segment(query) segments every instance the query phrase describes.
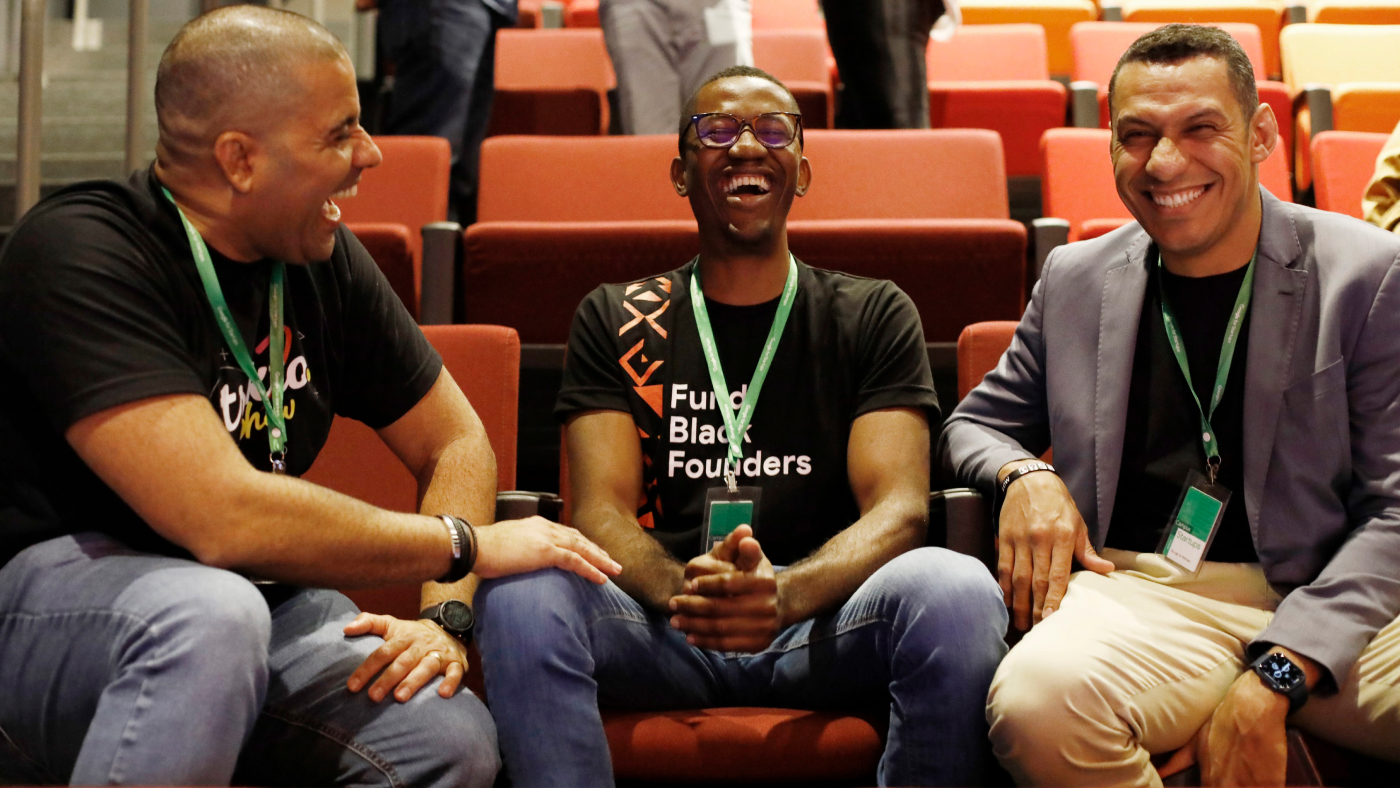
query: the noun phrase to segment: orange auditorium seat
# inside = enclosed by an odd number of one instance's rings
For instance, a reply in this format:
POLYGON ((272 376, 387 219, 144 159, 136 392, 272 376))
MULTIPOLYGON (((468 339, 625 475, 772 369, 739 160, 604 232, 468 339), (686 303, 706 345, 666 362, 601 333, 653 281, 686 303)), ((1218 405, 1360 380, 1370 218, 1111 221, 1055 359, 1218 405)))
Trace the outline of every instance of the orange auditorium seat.
POLYGON ((1064 125, 1067 93, 1064 85, 1049 79, 1044 28, 1034 24, 974 25, 959 27, 949 41, 931 41, 926 52, 931 126, 938 128, 986 128, 999 132, 1005 149, 1006 171, 1009 176, 1038 176, 1042 172, 1038 141, 1045 130, 1064 125))
POLYGON ((1098 19, 1099 13, 1096 3, 1091 0, 962 0, 959 4, 964 24, 969 25, 1030 23, 1042 26, 1046 33, 1048 69, 1051 75, 1060 76, 1069 75, 1073 69, 1073 58, 1070 40, 1070 30, 1074 24, 1098 19))
POLYGON ((828 68, 828 45, 824 32, 816 29, 778 30, 755 29, 753 33, 753 53, 755 65, 778 78, 793 93, 803 117, 804 129, 825 129, 831 127, 834 114, 834 97, 828 68))
POLYGON ((1308 7, 1308 21, 1314 23, 1337 24, 1350 24, 1395 25, 1400 24, 1400 3, 1395 0, 1312 0, 1308 7))
POLYGON ((957 337, 957 362, 958 396, 959 402, 974 388, 980 384, 985 375, 995 368, 1011 342, 1018 323, 1013 321, 987 321, 967 325, 957 337))
POLYGON ((819 30, 825 33, 825 23, 818 0, 751 0, 753 30, 819 30))
MULTIPOLYGON (((1048 130, 1042 140, 1042 152, 1045 158, 1045 176, 1042 180, 1042 203, 1045 216, 1067 220, 1069 224, 1069 241, 1086 240, 1106 233, 1132 220, 1131 215, 1118 196, 1109 151, 1111 131, 1099 129, 1067 129, 1048 130)), ((1291 199, 1286 154, 1280 145, 1260 168, 1260 183, 1279 199, 1291 199)))
MULTIPOLYGON (((445 365, 482 421, 496 459, 498 490, 514 488, 520 343, 515 331, 505 327, 480 325, 423 326, 423 332, 442 357, 445 365)), ((326 443, 304 479, 388 510, 417 512, 417 484, 407 469, 369 427, 350 419, 336 417, 326 443)), ((412 619, 419 613, 419 585, 403 585, 376 589, 351 590, 346 593, 364 610, 412 619)))
MULTIPOLYGON (((1075 67, 1073 77, 1076 82, 1092 82, 1098 86, 1100 128, 1108 128, 1110 124, 1107 100, 1107 86, 1120 57, 1138 37, 1162 25, 1151 23, 1096 23, 1077 24, 1071 32, 1074 47, 1075 67)), ((1254 68, 1259 99, 1273 109, 1278 122, 1282 147, 1288 152, 1292 152, 1292 95, 1287 85, 1266 80, 1267 66, 1260 32, 1255 25, 1239 23, 1213 24, 1236 39, 1249 57, 1254 68)))
MULTIPOLYGON (((426 225, 447 220, 451 151, 449 142, 439 137, 381 135, 374 138, 384 157, 380 166, 363 171, 355 197, 335 200, 341 211, 341 220, 348 225, 395 223, 406 227, 413 261, 413 300, 404 299, 414 313, 418 313, 421 292, 422 246, 421 229, 426 225)), ((396 290, 402 298, 409 290, 396 290)))
POLYGON ((1315 174, 1315 195, 1318 208, 1362 218, 1361 204, 1364 193, 1376 170, 1377 160, 1389 135, 1380 133, 1327 131, 1319 134, 1312 140, 1312 151, 1315 174))
POLYGON ((416 321, 419 311, 419 293, 421 286, 421 274, 413 259, 413 235, 406 226, 394 223, 357 223, 346 225, 369 253, 385 276, 394 291, 416 321))
POLYGON ((564 27, 569 28, 600 28, 599 9, 599 0, 572 0, 566 4, 564 16, 564 27))
POLYGON ((1260 30, 1264 72, 1271 79, 1278 79, 1282 72, 1279 51, 1279 33, 1285 18, 1285 3, 1275 0, 1129 0, 1123 4, 1123 21, 1131 23, 1149 23, 1162 24, 1175 22, 1214 25, 1225 23, 1253 24, 1260 30))
POLYGON ((617 84, 600 29, 519 30, 500 30, 496 39, 495 94, 488 134, 596 135, 608 133, 609 117, 607 93, 617 84))

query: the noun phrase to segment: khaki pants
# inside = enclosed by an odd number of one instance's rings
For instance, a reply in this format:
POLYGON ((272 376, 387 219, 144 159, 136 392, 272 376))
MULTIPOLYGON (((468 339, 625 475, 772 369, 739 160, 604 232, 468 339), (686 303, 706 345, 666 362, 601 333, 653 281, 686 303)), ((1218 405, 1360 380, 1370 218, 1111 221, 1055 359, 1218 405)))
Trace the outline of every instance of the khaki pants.
MULTIPOLYGON (((1060 608, 1016 644, 998 669, 988 699, 987 712, 995 754, 1020 785, 1162 785, 1149 755, 1173 751, 1187 743, 1209 717, 1244 668, 1245 647, 1269 623, 1280 600, 1256 564, 1205 563, 1194 579, 1158 555, 1105 550, 1118 569, 1106 576, 1084 571, 1074 574, 1060 608)), ((1363 652, 1338 694, 1313 697, 1289 722, 1336 744, 1390 760, 1400 760, 1400 624, 1399 620, 1382 629, 1363 652)))

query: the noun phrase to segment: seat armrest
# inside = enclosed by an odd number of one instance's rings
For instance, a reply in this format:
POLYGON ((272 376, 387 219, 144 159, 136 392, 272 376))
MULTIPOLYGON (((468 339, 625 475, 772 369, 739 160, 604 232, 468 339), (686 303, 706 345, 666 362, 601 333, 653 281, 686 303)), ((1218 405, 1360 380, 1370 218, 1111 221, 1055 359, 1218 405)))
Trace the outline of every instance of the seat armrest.
POLYGON ((1307 4, 1300 2, 1294 2, 1289 4, 1285 8, 1285 16, 1286 24, 1307 23, 1307 4))
POLYGON ((1064 219, 1047 217, 1032 220, 1032 241, 1034 257, 1031 284, 1039 281, 1047 257, 1054 248, 1067 244, 1070 230, 1069 222, 1064 219))
POLYGON ((422 226, 422 261, 419 323, 423 325, 451 324, 453 320, 453 299, 455 292, 455 279, 463 229, 457 222, 435 222, 422 226))
POLYGON ((1101 16, 1101 20, 1105 22, 1120 22, 1124 21, 1123 7, 1117 0, 1104 0, 1100 4, 1101 16))
POLYGON ((1070 96, 1071 118, 1073 126, 1079 128, 1092 128, 1096 129, 1100 127, 1099 104, 1099 86, 1096 82, 1084 80, 1070 82, 1070 96))
POLYGON ((996 558, 993 548, 993 530, 984 496, 977 490, 970 488, 952 488, 930 492, 928 544, 942 547, 977 558, 994 571, 996 558))
POLYGON ((1295 102, 1295 113, 1300 100, 1310 113, 1309 131, 1310 137, 1315 138, 1319 133, 1334 129, 1332 100, 1330 86, 1321 84, 1307 84, 1295 102))
POLYGON ((525 491, 503 491, 496 494, 495 521, 524 519, 536 515, 555 522, 560 522, 563 505, 562 498, 554 493, 525 491))

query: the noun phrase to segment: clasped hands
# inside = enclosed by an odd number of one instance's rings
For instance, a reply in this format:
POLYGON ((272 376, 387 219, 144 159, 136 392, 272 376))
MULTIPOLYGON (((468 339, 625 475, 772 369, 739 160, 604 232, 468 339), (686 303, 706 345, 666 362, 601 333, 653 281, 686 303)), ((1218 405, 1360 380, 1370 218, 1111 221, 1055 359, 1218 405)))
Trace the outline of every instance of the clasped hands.
POLYGON ((672 627, 686 634, 687 642, 694 646, 717 651, 755 653, 769 646, 783 627, 783 608, 779 583, 771 563, 764 554, 749 525, 740 525, 710 552, 696 557, 687 563, 681 592, 668 600, 672 627))
MULTIPOLYGON (((466 651, 462 644, 433 622, 422 620, 406 621, 391 616, 362 613, 343 629, 347 637, 374 635, 385 640, 349 677, 346 688, 356 693, 378 674, 366 693, 374 703, 383 700, 392 689, 395 700, 405 703, 437 674, 444 676, 437 693, 446 699, 456 692, 467 669, 466 651)), ((472 573, 485 580, 553 567, 571 571, 599 585, 621 572, 621 566, 597 545, 572 528, 538 517, 477 527, 478 556, 472 573)))

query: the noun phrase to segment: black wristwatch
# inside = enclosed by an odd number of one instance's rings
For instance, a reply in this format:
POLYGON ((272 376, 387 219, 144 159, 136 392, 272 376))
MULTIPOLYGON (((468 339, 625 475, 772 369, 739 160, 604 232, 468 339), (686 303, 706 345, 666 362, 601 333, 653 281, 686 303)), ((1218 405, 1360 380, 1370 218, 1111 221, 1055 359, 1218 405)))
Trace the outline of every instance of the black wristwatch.
POLYGON ((429 620, 437 624, 446 632, 466 645, 471 642, 475 620, 473 611, 469 606, 459 600, 449 600, 420 611, 419 620, 429 620))
POLYGON ((1285 655, 1277 653, 1265 653, 1251 664, 1251 668, 1259 677, 1265 687, 1288 698, 1290 715, 1295 712, 1307 701, 1309 695, 1305 672, 1285 655))

